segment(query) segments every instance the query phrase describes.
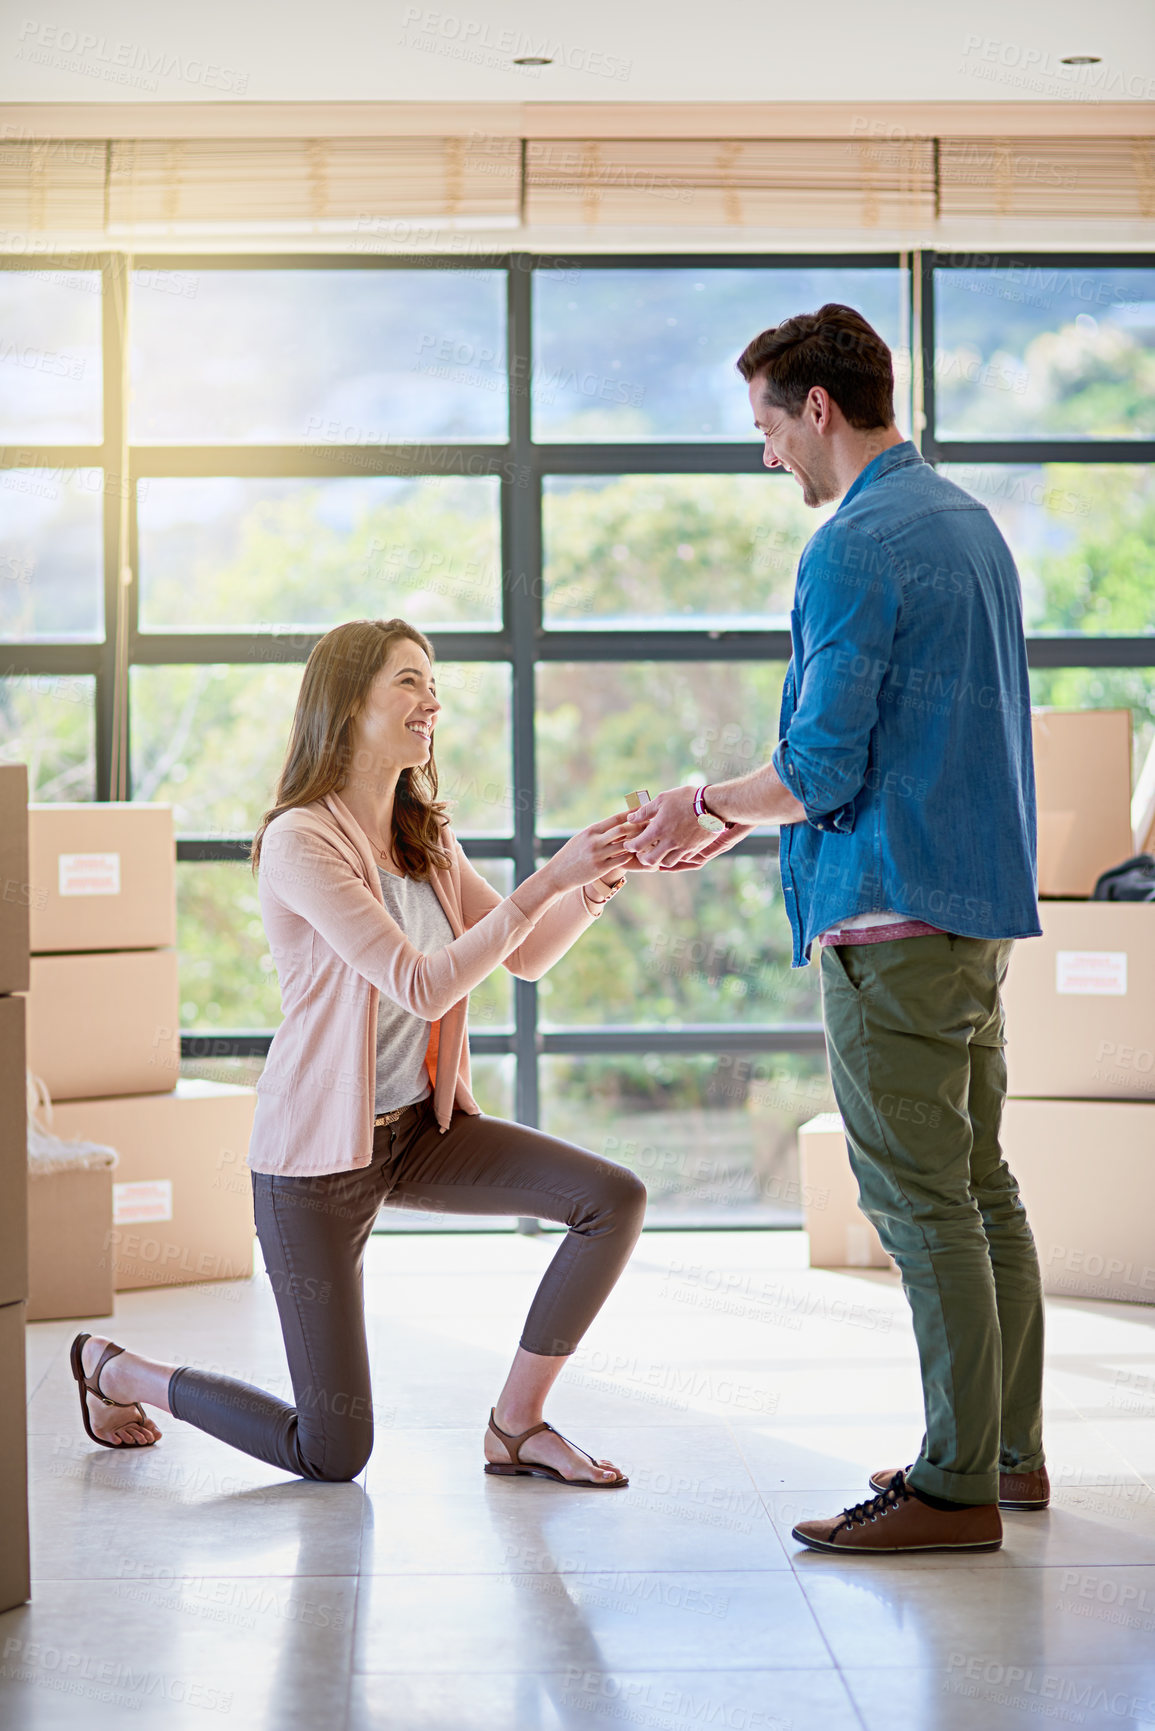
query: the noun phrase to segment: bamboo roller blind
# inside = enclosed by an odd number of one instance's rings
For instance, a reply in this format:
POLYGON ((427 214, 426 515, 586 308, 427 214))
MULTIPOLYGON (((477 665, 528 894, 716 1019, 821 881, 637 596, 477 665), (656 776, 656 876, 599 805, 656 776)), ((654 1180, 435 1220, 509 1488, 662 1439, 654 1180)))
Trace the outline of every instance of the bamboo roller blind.
POLYGON ((923 226, 939 218, 1028 218, 1141 220, 1155 216, 1155 140, 1139 137, 655 140, 516 139, 475 134, 467 137, 58 141, 0 143, 0 229, 105 233, 175 224, 207 227, 315 223, 351 225, 426 217, 518 220, 549 225, 752 228, 845 226, 858 231, 923 226))

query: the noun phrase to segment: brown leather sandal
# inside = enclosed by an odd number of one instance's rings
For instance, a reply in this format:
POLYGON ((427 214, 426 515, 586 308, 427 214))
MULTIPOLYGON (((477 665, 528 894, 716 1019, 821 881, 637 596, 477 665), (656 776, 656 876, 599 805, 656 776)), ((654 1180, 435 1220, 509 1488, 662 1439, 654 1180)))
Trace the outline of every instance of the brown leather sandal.
POLYGON ((110 1342, 104 1349, 91 1379, 84 1377, 82 1358, 83 1347, 92 1337, 84 1332, 74 1339, 70 1352, 70 1362, 73 1375, 79 1387, 79 1395, 84 1427, 90 1439, 101 1446, 117 1449, 129 1449, 155 1446, 156 1439, 149 1443, 129 1442, 111 1442, 95 1433, 92 1427, 87 1402, 87 1394, 91 1393, 108 1407, 125 1406, 125 1411, 135 1406, 141 1424, 148 1421, 139 1403, 126 1403, 114 1401, 105 1395, 99 1386, 101 1373, 109 1360, 125 1351, 123 1347, 110 1342))
POLYGON ((542 1463, 520 1462, 520 1449, 526 1440, 539 1433, 547 1431, 552 1432, 573 1447, 596 1467, 598 1463, 586 1451, 563 1437, 552 1425, 544 1421, 515 1436, 504 1432, 496 1424, 495 1409, 491 1409, 488 1427, 511 1455, 509 1464, 487 1462, 484 1471, 494 1476, 542 1476, 563 1484, 587 1488, 608 1489, 625 1487, 629 1482, 628 1477, 619 1473, 617 1477, 609 1480, 577 1479, 568 1478, 558 1470, 542 1463))

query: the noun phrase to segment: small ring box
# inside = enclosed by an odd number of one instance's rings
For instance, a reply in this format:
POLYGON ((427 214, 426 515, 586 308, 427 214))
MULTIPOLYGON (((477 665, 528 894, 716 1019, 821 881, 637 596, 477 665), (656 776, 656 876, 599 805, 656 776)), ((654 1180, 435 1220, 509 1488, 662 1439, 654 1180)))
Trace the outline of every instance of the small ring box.
POLYGON ((636 790, 626 794, 625 799, 626 809, 630 811, 636 811, 644 804, 649 803, 651 796, 647 790, 636 790))

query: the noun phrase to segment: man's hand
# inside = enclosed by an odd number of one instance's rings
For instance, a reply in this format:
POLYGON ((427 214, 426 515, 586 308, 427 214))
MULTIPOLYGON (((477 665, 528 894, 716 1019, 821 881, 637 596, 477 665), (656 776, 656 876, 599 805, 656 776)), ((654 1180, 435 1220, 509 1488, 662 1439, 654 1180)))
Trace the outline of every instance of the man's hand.
MULTIPOLYGON (((711 835, 700 825, 694 809, 695 788, 681 787, 663 792, 633 813, 633 824, 643 826, 622 843, 633 851, 641 864, 662 869, 697 869, 709 859, 742 838, 734 829, 711 835)), ((743 825, 742 834, 750 832, 743 825)))
POLYGON ((733 828, 723 831, 709 840, 704 850, 683 860, 679 863, 671 866, 662 865, 659 869, 665 871, 698 871, 712 859, 736 846, 738 842, 752 833, 757 826, 752 824, 735 824, 733 828))

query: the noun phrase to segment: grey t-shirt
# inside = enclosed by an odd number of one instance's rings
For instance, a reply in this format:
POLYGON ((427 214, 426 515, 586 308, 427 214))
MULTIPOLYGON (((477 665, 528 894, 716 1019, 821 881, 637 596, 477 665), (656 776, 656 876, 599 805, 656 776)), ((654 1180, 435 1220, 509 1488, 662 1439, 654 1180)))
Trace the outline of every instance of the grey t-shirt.
MULTIPOLYGON (((379 994, 376 1040, 375 1114, 401 1108, 426 1098, 431 1090, 424 1062, 431 1024, 395 1003, 383 992, 379 994)), ((385 907, 413 945, 425 954, 438 950, 452 940, 452 929, 431 883, 395 875, 378 866, 385 907)))

